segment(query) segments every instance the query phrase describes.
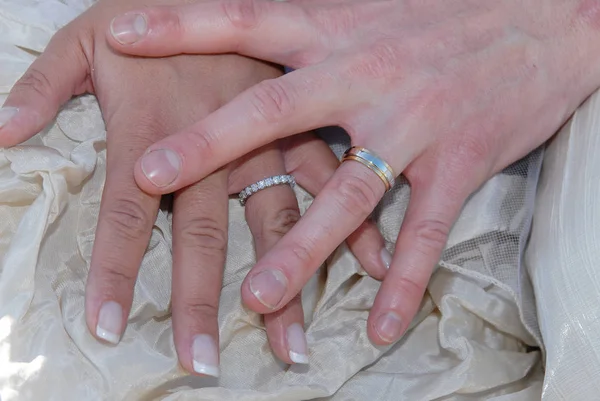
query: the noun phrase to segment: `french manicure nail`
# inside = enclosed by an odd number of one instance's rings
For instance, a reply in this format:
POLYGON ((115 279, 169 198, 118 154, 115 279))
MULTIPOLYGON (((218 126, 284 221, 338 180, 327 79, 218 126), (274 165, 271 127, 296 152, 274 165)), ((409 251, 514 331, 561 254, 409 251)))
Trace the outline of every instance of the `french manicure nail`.
POLYGON ((117 344, 120 340, 123 328, 122 309, 118 303, 113 301, 108 301, 103 304, 100 309, 96 331, 97 337, 113 344, 117 344))
POLYGON ((194 371, 200 374, 216 377, 219 377, 220 373, 219 362, 219 355, 217 345, 212 336, 205 334, 201 334, 194 337, 192 348, 193 364, 194 371))
POLYGON ((395 341, 399 338, 402 333, 402 329, 403 327, 401 318, 397 314, 393 312, 389 312, 385 314, 380 316, 377 320, 375 328, 380 338, 385 341, 391 343, 395 341))
POLYGON ((390 266, 392 261, 392 254, 384 247, 381 251, 380 255, 383 263, 386 268, 389 269, 390 266))
POLYGON ((0 108, 0 128, 1 128, 5 125, 18 113, 19 109, 14 107, 4 107, 0 108))
POLYGON ((280 270, 265 270, 251 277, 249 283, 251 291, 254 295, 262 304, 271 309, 275 308, 278 305, 285 294, 287 289, 287 278, 280 270))
POLYGON ((287 334, 288 354, 290 358, 294 363, 301 364, 309 364, 308 353, 308 348, 305 334, 302 326, 298 323, 294 323, 287 327, 287 334))
POLYGON ((110 25, 111 34, 119 43, 127 45, 133 44, 146 35, 148 28, 146 19, 144 15, 136 13, 129 13, 114 18, 110 25))
POLYGON ((164 187, 172 183, 178 177, 181 166, 181 161, 178 154, 168 149, 159 149, 151 151, 144 155, 141 161, 141 168, 146 177, 157 187, 164 187))

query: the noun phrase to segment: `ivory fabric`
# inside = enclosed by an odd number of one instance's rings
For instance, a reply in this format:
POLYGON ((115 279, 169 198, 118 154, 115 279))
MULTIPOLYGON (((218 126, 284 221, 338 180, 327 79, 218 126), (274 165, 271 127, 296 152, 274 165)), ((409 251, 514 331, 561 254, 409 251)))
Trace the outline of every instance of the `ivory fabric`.
MULTIPOLYGON (((221 379, 217 380, 188 376, 179 368, 173 346, 170 313, 171 224, 169 211, 160 211, 135 291, 135 297, 126 333, 118 347, 101 344, 88 333, 84 319, 84 290, 105 173, 105 130, 98 105, 92 95, 70 101, 52 126, 23 146, 0 151, 0 397, 2 401, 27 400, 170 400, 285 400, 486 400, 509 401, 541 399, 543 378, 541 342, 531 284, 520 259, 529 228, 537 179, 542 159, 540 150, 490 180, 470 199, 452 231, 446 251, 432 279, 420 312, 405 337, 392 347, 373 347, 366 336, 366 320, 379 283, 365 275, 345 245, 340 247, 303 291, 310 359, 309 366, 288 366, 277 361, 270 351, 260 317, 242 308, 238 288, 254 261, 253 243, 238 201, 230 200, 230 240, 220 308, 221 379)), ((91 0, 0 0, 0 92, 3 100, 13 84, 44 47, 54 32, 88 7, 91 0)), ((407 184, 400 182, 375 213, 391 251, 410 195, 407 184)), ((347 138, 335 132, 322 132, 337 153, 345 148, 347 138)), ((299 188, 298 197, 302 211, 308 207, 312 199, 299 188)), ((555 316, 541 308, 543 327, 555 316)), ((589 325, 595 312, 592 308, 586 310, 589 325)))
POLYGON ((546 344, 547 358, 543 394, 545 400, 599 400, 600 384, 597 379, 600 374, 600 308, 598 303, 600 291, 600 184, 600 158, 600 96, 597 92, 579 109, 571 120, 548 146, 537 197, 532 235, 526 254, 526 264, 533 281, 537 296, 540 327, 546 344))

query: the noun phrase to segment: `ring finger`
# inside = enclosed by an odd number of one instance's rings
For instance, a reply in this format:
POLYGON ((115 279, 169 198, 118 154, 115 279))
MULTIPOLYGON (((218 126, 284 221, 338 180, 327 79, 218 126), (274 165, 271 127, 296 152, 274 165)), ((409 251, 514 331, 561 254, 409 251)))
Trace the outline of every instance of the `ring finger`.
MULTIPOLYGON (((278 185, 258 192, 249 197, 245 204, 245 213, 247 222, 254 238, 256 257, 258 260, 281 239, 300 218, 299 208, 295 194, 289 185, 278 185)), ((304 318, 300 296, 298 295, 276 313, 263 316, 269 342, 273 351, 279 359, 287 363, 308 363, 308 350, 304 330, 304 318)), ((282 175, 286 173, 285 165, 279 149, 273 144, 261 149, 251 158, 238 167, 235 179, 248 184, 276 175, 282 175)))
POLYGON ((342 164, 314 201, 303 217, 277 245, 274 249, 263 257, 247 277, 242 287, 243 299, 256 311, 262 313, 272 313, 287 303, 296 295, 318 268, 334 250, 341 243, 365 221, 384 194, 385 187, 376 173, 355 162, 342 164), (268 298, 258 290, 264 286, 269 289, 268 298))

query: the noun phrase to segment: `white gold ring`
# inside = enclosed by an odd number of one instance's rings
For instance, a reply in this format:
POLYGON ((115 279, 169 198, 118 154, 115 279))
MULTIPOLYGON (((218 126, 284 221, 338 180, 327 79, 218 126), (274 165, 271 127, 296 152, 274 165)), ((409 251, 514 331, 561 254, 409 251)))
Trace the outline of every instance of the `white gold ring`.
POLYGON ((262 190, 268 188, 275 186, 282 185, 288 185, 293 188, 296 184, 295 179, 292 175, 277 175, 259 181, 253 184, 248 186, 243 190, 239 194, 239 200, 242 206, 244 206, 249 197, 262 190))

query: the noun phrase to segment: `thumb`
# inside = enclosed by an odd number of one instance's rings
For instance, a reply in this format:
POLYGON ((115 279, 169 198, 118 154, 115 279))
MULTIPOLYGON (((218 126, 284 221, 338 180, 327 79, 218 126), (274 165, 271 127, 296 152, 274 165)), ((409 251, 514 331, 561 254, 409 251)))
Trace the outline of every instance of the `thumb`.
POLYGON ((46 49, 15 84, 0 111, 0 147, 7 147, 16 145, 30 138, 39 132, 54 119, 60 107, 74 95, 85 93, 90 86, 88 80, 89 66, 79 38, 72 36, 67 30, 61 30, 53 37, 46 49))

